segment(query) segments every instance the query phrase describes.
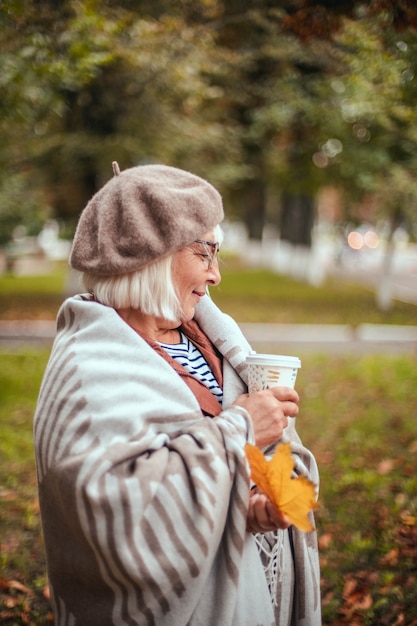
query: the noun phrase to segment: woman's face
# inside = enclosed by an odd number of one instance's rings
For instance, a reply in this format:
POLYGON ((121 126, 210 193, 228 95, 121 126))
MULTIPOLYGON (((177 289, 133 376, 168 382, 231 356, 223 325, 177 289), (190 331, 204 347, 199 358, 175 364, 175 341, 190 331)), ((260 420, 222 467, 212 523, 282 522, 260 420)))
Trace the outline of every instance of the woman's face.
MULTIPOLYGON (((207 286, 220 284, 221 276, 219 270, 217 257, 213 247, 205 244, 196 242, 177 252, 173 260, 172 272, 174 285, 181 304, 183 313, 181 321, 190 321, 194 316, 195 306, 206 293, 207 286)), ((215 243, 213 230, 201 237, 202 241, 215 243)))

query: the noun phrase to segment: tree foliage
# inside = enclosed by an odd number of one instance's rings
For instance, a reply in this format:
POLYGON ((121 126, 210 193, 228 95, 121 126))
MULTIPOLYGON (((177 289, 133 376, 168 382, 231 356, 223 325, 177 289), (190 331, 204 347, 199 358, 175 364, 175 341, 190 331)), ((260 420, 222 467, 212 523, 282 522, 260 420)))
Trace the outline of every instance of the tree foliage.
POLYGON ((0 149, 0 200, 10 217, 0 216, 3 238, 10 236, 12 224, 25 219, 20 207, 14 211, 10 180, 16 178, 27 195, 21 201, 30 212, 50 213, 70 224, 75 221, 88 198, 111 174, 111 160, 119 160, 122 168, 139 163, 161 161, 190 169, 207 177, 220 187, 227 201, 229 214, 245 220, 251 237, 260 237, 268 212, 275 220, 281 199, 313 197, 324 184, 336 184, 343 189, 350 204, 367 194, 378 195, 382 213, 407 211, 411 222, 415 214, 417 149, 416 94, 417 11, 412 0, 375 0, 363 2, 296 0, 288 1, 161 0, 137 3, 87 0, 42 1, 5 0, 0 6, 0 56, 3 70, 0 79, 0 127, 3 139, 0 149))

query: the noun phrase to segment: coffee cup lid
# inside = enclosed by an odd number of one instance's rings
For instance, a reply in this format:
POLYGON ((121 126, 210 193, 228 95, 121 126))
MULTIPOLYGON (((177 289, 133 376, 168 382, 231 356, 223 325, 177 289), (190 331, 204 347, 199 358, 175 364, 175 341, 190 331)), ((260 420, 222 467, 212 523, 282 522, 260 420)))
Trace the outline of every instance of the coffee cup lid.
POLYGON ((286 367, 297 368, 301 368, 301 362, 299 358, 294 356, 283 355, 269 354, 265 354, 251 353, 246 357, 246 361, 248 364, 267 365, 274 365, 286 367))

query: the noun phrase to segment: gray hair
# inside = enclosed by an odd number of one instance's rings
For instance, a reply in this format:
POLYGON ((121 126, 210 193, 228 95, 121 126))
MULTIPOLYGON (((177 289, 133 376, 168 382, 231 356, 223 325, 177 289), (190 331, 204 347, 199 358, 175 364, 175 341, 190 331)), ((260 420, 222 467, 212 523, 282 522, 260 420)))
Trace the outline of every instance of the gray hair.
MULTIPOLYGON (((85 289, 94 295, 95 299, 102 304, 118 309, 128 308, 139 309, 143 314, 153 316, 171 321, 179 321, 182 316, 182 307, 172 281, 172 263, 175 252, 148 264, 133 272, 110 276, 101 276, 84 272, 82 278, 85 289)), ((221 243, 223 239, 223 233, 220 226, 215 226, 214 231, 215 239, 221 243)))

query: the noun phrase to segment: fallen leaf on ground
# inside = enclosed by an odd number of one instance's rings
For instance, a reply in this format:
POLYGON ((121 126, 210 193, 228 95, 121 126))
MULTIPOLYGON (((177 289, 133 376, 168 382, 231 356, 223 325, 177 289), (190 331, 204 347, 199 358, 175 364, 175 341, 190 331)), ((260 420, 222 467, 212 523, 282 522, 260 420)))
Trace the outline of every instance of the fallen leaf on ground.
POLYGON ((50 601, 50 588, 48 583, 44 588, 43 591, 43 595, 46 600, 50 601))
POLYGON ((319 543, 319 549, 324 550, 328 548, 332 542, 333 538, 331 533, 323 533, 319 538, 318 545, 319 543))
POLYGON ((14 590, 27 594, 31 594, 33 593, 31 589, 20 582, 16 580, 10 579, 12 580, 8 580, 1 577, 0 582, 0 588, 1 588, 6 591, 7 590, 14 590))
POLYGON ((377 473, 381 475, 385 475, 389 473, 393 470, 396 465, 396 461, 393 459, 384 459, 382 460, 381 460, 377 467, 377 473))

